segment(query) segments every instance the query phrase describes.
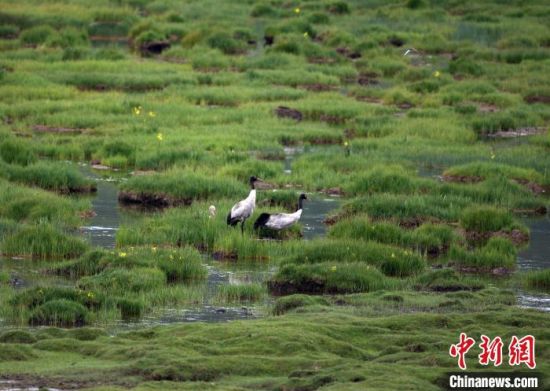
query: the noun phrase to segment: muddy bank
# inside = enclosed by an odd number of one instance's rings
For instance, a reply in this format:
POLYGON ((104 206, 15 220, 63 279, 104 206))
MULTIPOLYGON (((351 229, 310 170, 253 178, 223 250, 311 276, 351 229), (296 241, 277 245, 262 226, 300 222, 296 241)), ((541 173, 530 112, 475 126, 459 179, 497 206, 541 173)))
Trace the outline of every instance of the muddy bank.
POLYGON ((481 232, 471 231, 461 231, 462 235, 470 242, 477 243, 485 242, 493 237, 501 237, 510 240, 514 245, 519 246, 525 244, 529 242, 529 234, 518 229, 514 229, 510 231, 481 232))
MULTIPOLYGON (((295 294, 305 294, 320 295, 326 293, 330 293, 326 291, 325 283, 322 281, 308 280, 310 281, 304 281, 299 283, 295 283, 287 281, 268 281, 267 284, 269 293, 275 296, 283 296, 295 294)), ((336 291, 331 293, 337 293, 336 291)))
MULTIPOLYGON (((453 183, 474 184, 479 183, 485 180, 486 178, 482 176, 470 175, 458 175, 444 174, 440 177, 443 181, 453 183)), ((535 195, 550 194, 550 186, 546 185, 542 185, 522 178, 512 178, 510 180, 525 187, 535 195)))
POLYGON ((62 127, 42 125, 38 124, 32 126, 32 130, 37 133, 43 133, 66 134, 80 134, 85 132, 90 129, 75 128, 67 127, 62 127))
POLYGON ((446 182, 459 183, 465 183, 469 184, 482 182, 485 178, 481 176, 465 175, 454 175, 444 174, 441 178, 443 179, 442 180, 446 182))
POLYGON ((512 138, 529 136, 544 133, 547 129, 543 127, 524 127, 526 128, 511 129, 504 131, 503 130, 492 133, 486 135, 487 138, 512 138))
POLYGON ((303 118, 303 116, 301 112, 297 110, 284 106, 280 106, 275 109, 275 114, 280 118, 288 118, 293 119, 297 121, 301 121, 303 118))
POLYGON ((120 191, 118 195, 118 202, 124 205, 141 205, 149 207, 162 208, 166 207, 187 206, 191 205, 193 201, 192 199, 180 199, 164 194, 150 193, 126 191, 120 191))

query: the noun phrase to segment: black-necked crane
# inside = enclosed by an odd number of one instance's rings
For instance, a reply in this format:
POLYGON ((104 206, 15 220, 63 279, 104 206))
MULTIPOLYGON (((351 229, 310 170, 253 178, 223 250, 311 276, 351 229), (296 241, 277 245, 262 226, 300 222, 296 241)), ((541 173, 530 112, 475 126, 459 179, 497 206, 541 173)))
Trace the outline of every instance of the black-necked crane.
POLYGON ((276 214, 262 213, 254 223, 254 229, 256 230, 262 227, 269 228, 275 230, 281 230, 289 227, 296 223, 300 219, 302 212, 303 205, 303 201, 307 199, 306 195, 302 193, 299 197, 298 202, 297 210, 293 213, 280 213, 276 214))
POLYGON ((241 221, 241 232, 244 233, 244 224, 247 219, 253 214, 255 207, 256 201, 256 197, 255 182, 260 180, 254 176, 250 176, 249 182, 251 189, 249 195, 244 199, 235 204, 232 208, 227 217, 227 224, 231 226, 235 226, 241 221))

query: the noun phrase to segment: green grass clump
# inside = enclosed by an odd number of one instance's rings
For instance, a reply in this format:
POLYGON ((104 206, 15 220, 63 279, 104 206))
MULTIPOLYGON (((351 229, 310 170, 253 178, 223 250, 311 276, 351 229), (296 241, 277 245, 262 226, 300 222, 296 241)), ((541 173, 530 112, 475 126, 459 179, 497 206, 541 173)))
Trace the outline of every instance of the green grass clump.
POLYGON ((450 268, 443 268, 445 269, 431 270, 417 277, 413 283, 414 288, 418 290, 426 290, 438 292, 470 291, 476 291, 485 287, 485 283, 477 277, 466 276, 450 268))
POLYGON ((501 237, 491 237, 483 247, 469 251, 459 245, 451 247, 449 258, 459 267, 468 269, 471 268, 481 271, 491 271, 497 268, 504 268, 508 270, 513 270, 516 266, 516 262, 517 250, 513 243, 509 240, 501 237))
POLYGON ((313 296, 302 294, 296 294, 278 298, 276 301, 272 311, 274 315, 282 315, 291 311, 308 306, 320 305, 323 306, 329 305, 328 301, 324 297, 313 296))
POLYGON ((286 264, 280 268, 276 275, 270 280, 268 285, 272 293, 278 294, 309 293, 313 294, 330 293, 330 294, 341 293, 372 292, 371 291, 386 288, 391 285, 391 281, 375 268, 363 263, 330 263, 322 263, 302 265, 286 264))
POLYGON ((543 270, 539 270, 527 272, 523 277, 523 284, 525 288, 537 290, 545 292, 550 292, 550 269, 545 269, 543 270))
POLYGON ((44 325, 68 327, 81 326, 85 325, 88 321, 89 316, 89 311, 82 305, 78 303, 63 299, 58 300, 53 300, 46 303, 35 308, 31 314, 29 321, 29 324, 36 326, 37 325, 44 325))
POLYGON ((162 287, 166 284, 166 276, 164 272, 156 268, 137 267, 130 269, 107 269, 96 275, 81 278, 76 285, 81 289, 105 292, 109 292, 117 294, 123 294, 127 292, 142 292, 151 290, 162 287))
POLYGON ((23 345, 19 345, 7 343, 2 343, 0 346, 0 360, 4 361, 19 362, 30 360, 37 357, 29 346, 23 345))
POLYGON ((103 295, 97 292, 79 290, 73 288, 51 287, 36 287, 19 292, 12 297, 9 302, 14 308, 25 309, 33 309, 50 301, 59 300, 67 300, 77 302, 90 309, 97 309, 101 307, 103 303, 103 295))
POLYGON ((412 177, 406 173, 403 167, 398 166, 390 167, 380 167, 369 170, 369 172, 357 176, 352 183, 345 188, 346 194, 355 195, 378 193, 413 193, 423 188, 427 189, 430 187, 428 182, 423 180, 412 177))
POLYGON ((402 277, 415 274, 423 270, 425 266, 425 260, 417 253, 394 246, 390 246, 373 242, 369 242, 346 240, 334 240, 330 241, 324 240, 322 241, 311 241, 302 245, 295 250, 294 254, 286 258, 284 262, 296 264, 311 264, 329 262, 358 262, 376 266, 386 275, 402 277))
POLYGON ((513 223, 513 217, 506 211, 492 207, 480 206, 473 206, 465 209, 461 214, 460 219, 460 223, 463 228, 469 231, 473 231, 481 233, 499 231, 510 227, 513 223))
POLYGON ((137 319, 141 317, 144 311, 144 305, 141 300, 135 299, 122 298, 117 301, 117 304, 116 304, 120 311, 122 320, 126 320, 137 319))
POLYGON ((430 194, 424 195, 397 195, 385 194, 374 194, 370 196, 350 201, 343 206, 343 215, 351 215, 365 213, 372 218, 389 219, 394 219, 400 221, 414 220, 421 221, 433 219, 447 221, 456 221, 463 207, 468 204, 467 200, 461 197, 430 194))
POLYGON ((466 176, 479 177, 483 179, 500 175, 510 179, 522 179, 539 183, 543 182, 542 175, 533 169, 527 169, 506 164, 502 164, 489 162, 475 162, 449 168, 442 174, 445 176, 466 176))
POLYGON ((202 262, 202 256, 196 249, 189 247, 185 247, 184 249, 175 251, 164 251, 160 250, 155 253, 155 264, 166 274, 167 282, 171 283, 176 282, 185 282, 201 280, 207 277, 207 271, 202 262))
POLYGON ((0 176, 11 181, 27 185, 39 187, 43 189, 55 191, 66 194, 71 193, 84 193, 93 191, 97 188, 94 182, 85 178, 76 168, 65 164, 58 163, 36 162, 38 163, 28 165, 24 167, 18 165, 0 164, 0 176))
POLYGON ((0 145, 0 158, 4 161, 9 164, 16 164, 24 166, 28 165, 32 163, 36 162, 37 158, 29 143, 16 139, 5 139, 0 145))
POLYGON ((166 198, 168 203, 189 203, 196 200, 203 200, 213 198, 223 198, 240 194, 246 196, 244 190, 246 187, 233 180, 222 178, 204 176, 178 170, 173 170, 166 173, 133 177, 121 185, 121 191, 125 192, 129 192, 140 195, 156 195, 162 198, 166 198))
POLYGON ((251 302, 260 300, 266 293, 265 285, 259 284, 231 284, 229 285, 222 285, 218 288, 217 297, 220 301, 225 302, 251 302))
POLYGON ((37 338, 32 334, 27 331, 21 330, 9 330, 0 334, 0 342, 3 343, 31 344, 37 341, 37 338))
POLYGON ((74 258, 79 256, 87 250, 88 246, 82 239, 66 234, 48 223, 40 223, 33 226, 24 226, 13 234, 5 237, 1 244, 3 254, 26 256, 44 260, 56 258, 74 258))
POLYGON ((25 223, 32 223, 47 222, 54 223, 72 228, 81 224, 81 219, 79 214, 90 209, 90 203, 88 200, 76 199, 71 199, 37 189, 32 189, 5 181, 0 178, 0 217, 14 220, 20 224, 25 223))

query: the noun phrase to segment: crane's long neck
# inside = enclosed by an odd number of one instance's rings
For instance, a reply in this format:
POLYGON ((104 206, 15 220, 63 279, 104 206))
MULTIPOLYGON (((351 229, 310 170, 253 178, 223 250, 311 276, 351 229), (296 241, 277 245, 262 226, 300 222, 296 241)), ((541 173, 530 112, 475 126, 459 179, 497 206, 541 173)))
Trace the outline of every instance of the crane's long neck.
POLYGON ((248 194, 248 199, 251 200, 254 204, 256 200, 256 191, 253 187, 250 191, 249 196, 248 194))
POLYGON ((302 209, 303 207, 303 198, 300 197, 298 201, 298 204, 297 211, 302 209))

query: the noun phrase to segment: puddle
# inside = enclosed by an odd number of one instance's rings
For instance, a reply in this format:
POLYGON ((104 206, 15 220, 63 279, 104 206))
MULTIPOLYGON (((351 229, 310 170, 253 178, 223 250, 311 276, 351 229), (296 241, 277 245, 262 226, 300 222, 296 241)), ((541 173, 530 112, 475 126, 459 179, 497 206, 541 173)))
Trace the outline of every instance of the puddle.
POLYGON ((436 179, 440 180, 442 175, 446 168, 446 167, 439 165, 425 165, 423 164, 418 166, 417 170, 417 174, 419 177, 436 179))
POLYGON ((38 387, 32 386, 31 387, 23 386, 20 381, 14 380, 0 380, 0 391, 63 391, 56 388, 42 387, 38 387))
POLYGON ((116 241, 115 239, 116 233, 121 223, 134 222, 139 216, 130 214, 119 206, 118 201, 118 189, 116 183, 122 179, 110 177, 103 177, 97 174, 87 165, 82 165, 78 168, 86 177, 97 181, 97 192, 91 196, 92 208, 96 215, 91 218, 86 220, 87 226, 80 227, 83 236, 88 239, 93 246, 97 246, 105 248, 114 248, 116 241))
POLYGON ((547 215, 540 217, 522 219, 522 222, 530 228, 530 240, 528 246, 520 251, 518 255, 518 268, 522 270, 539 269, 550 268, 550 216, 548 213, 547 215))
MULTIPOLYGON (((530 241, 527 247, 519 252, 517 262, 519 271, 543 269, 550 267, 550 215, 533 218, 524 218, 522 222, 530 228, 530 241)), ((521 291, 518 294, 518 305, 521 307, 532 308, 547 312, 550 312, 550 294, 538 293, 529 293, 521 291)))
POLYGON ((303 147, 284 147, 283 149, 285 157, 284 162, 284 173, 287 174, 291 174, 292 172, 292 162, 294 159, 296 155, 303 153, 304 149, 303 147))
POLYGON ((520 291, 518 294, 518 306, 524 308, 531 308, 546 312, 550 312, 550 295, 546 294, 535 294, 523 292, 520 291))
POLYGON ((304 239, 310 240, 316 238, 325 236, 327 227, 324 223, 325 218, 340 206, 340 200, 333 198, 329 198, 325 196, 322 198, 316 198, 313 196, 303 203, 303 212, 300 221, 304 228, 303 229, 304 239))

